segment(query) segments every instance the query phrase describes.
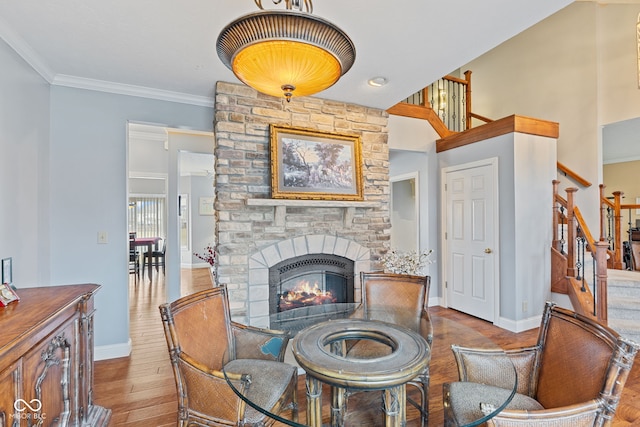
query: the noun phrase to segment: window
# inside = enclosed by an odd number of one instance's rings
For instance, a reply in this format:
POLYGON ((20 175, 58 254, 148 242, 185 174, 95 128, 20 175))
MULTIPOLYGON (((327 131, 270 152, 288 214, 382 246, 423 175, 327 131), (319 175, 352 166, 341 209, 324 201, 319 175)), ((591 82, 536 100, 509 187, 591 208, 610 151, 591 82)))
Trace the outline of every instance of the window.
POLYGON ((150 197, 130 197, 129 202, 128 217, 129 231, 135 231, 138 237, 164 237, 166 228, 166 197, 162 196, 152 196, 150 197))

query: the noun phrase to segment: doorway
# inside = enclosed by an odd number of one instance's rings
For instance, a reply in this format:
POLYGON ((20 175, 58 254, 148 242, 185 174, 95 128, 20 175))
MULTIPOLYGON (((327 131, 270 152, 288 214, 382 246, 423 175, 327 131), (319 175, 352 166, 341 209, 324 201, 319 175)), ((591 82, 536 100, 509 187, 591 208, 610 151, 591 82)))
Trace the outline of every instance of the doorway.
MULTIPOLYGON (((150 291, 154 291, 153 282, 163 274, 165 285, 163 291, 165 301, 173 301, 182 296, 181 269, 184 259, 190 268, 192 251, 201 242, 194 242, 192 236, 200 232, 195 230, 195 223, 198 210, 197 204, 204 194, 199 194, 200 188, 206 188, 206 197, 213 196, 214 144, 213 133, 170 128, 159 125, 128 123, 127 131, 128 149, 128 194, 132 187, 130 176, 163 177, 163 196, 166 201, 164 208, 165 213, 164 242, 166 246, 164 273, 161 269, 152 271, 154 279, 150 284, 148 279, 138 282, 150 287, 150 291), (182 239, 182 227, 187 227, 189 234, 186 246, 182 239), (183 211, 179 195, 188 195, 183 202, 189 205, 183 211), (185 213, 185 222, 181 222, 181 213, 185 213)), ((198 234, 209 243, 213 237, 213 224, 209 230, 198 234)), ((203 221, 213 223, 213 216, 206 216, 203 221)))
POLYGON ((497 238, 497 217, 498 213, 497 198, 497 158, 460 165, 443 169, 443 212, 445 228, 443 247, 445 247, 444 272, 445 293, 447 306, 483 319, 493 322, 499 297, 497 238))
POLYGON ((391 187, 390 193, 391 197, 391 231, 390 240, 391 248, 404 252, 419 251, 420 232, 419 225, 419 204, 418 171, 389 178, 390 179, 391 187))

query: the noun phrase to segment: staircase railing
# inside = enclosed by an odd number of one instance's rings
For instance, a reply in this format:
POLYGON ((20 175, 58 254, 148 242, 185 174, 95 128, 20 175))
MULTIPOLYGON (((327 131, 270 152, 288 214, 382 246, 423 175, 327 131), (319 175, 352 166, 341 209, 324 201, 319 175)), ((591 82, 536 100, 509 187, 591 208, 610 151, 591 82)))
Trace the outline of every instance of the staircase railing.
POLYGON ((557 169, 563 173, 564 175, 569 177, 581 185, 585 187, 588 187, 592 185, 591 182, 590 182, 563 164, 559 162, 557 162, 557 169))
POLYGON ((425 119, 429 121, 441 138, 455 133, 471 129, 473 118, 486 123, 494 121, 471 111, 471 71, 467 69, 464 73, 464 79, 448 75, 436 81, 387 110, 391 114, 425 119))
POLYGON ((640 209, 640 204, 622 204, 622 200, 624 193, 620 191, 616 191, 612 193, 612 197, 605 197, 604 192, 605 186, 600 184, 601 214, 601 228, 612 254, 612 259, 610 263, 610 268, 619 269, 629 269, 631 264, 630 259, 625 259, 624 248, 624 240, 631 241, 631 231, 636 228, 632 223, 632 209, 640 209), (623 230, 623 220, 625 211, 628 219, 626 231, 623 230))
POLYGON ((574 310, 606 324, 608 319, 607 306, 607 262, 609 245, 602 235, 596 240, 589 229, 579 209, 574 203, 574 196, 578 188, 566 188, 567 198, 565 199, 558 194, 559 181, 553 180, 554 202, 552 256, 552 291, 567 294, 571 300, 574 310), (590 285, 586 273, 587 262, 592 262, 593 270, 590 285))

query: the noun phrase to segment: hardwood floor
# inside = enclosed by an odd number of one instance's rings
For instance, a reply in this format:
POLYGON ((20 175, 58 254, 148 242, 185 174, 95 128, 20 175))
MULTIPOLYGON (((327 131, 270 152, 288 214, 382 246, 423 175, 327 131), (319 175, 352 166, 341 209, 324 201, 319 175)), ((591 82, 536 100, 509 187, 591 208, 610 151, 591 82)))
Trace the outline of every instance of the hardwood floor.
MULTIPOLYGON (((144 280, 135 285, 132 278, 130 285, 130 322, 132 345, 131 357, 95 362, 94 397, 95 403, 113 410, 110 426, 175 426, 177 419, 177 404, 176 389, 158 309, 164 294, 163 275, 154 275, 153 285, 144 280)), ((457 379, 456 367, 450 349, 452 343, 465 344, 465 337, 441 331, 436 326, 430 366, 431 376, 429 426, 443 426, 442 393, 442 383, 457 379)), ((432 315, 455 321, 475 329, 504 348, 514 348, 535 343, 537 331, 533 330, 517 334, 496 327, 489 323, 453 310, 430 306, 429 310, 432 315)), ((613 423, 613 427, 640 426, 640 355, 630 375, 613 423)), ((183 295, 211 286, 208 269, 182 270, 183 295)), ((379 401, 373 394, 359 393, 349 401, 349 410, 359 410, 363 408, 377 408, 379 401)), ((298 394, 300 406, 300 421, 305 422, 305 395, 304 376, 300 377, 298 394)), ((419 426, 419 413, 408 404, 407 426, 419 426)), ((381 425, 374 410, 370 418, 364 417, 349 425, 381 425)), ((409 396, 416 400, 418 395, 408 388, 409 396)), ((326 407, 322 413, 329 413, 326 407)))

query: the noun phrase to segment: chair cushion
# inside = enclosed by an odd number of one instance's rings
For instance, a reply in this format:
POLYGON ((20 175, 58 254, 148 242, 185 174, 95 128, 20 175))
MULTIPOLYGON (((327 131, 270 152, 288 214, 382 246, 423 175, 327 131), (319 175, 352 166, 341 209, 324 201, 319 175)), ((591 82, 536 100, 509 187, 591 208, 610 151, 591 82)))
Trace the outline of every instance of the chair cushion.
MULTIPOLYGON (((260 407, 267 410, 271 410, 283 394, 296 372, 296 368, 286 363, 254 359, 236 359, 226 364, 224 368, 225 372, 239 374, 248 374, 251 378, 251 382, 245 394, 248 400, 260 407)), ((247 404, 245 412, 245 418, 247 423, 256 423, 265 417, 264 415, 247 404)))
MULTIPOLYGON (((454 382, 449 384, 449 394, 448 398, 452 413, 454 414, 458 424, 467 424, 480 419, 484 416, 480 406, 483 404, 493 405, 496 408, 500 407, 505 401, 511 393, 511 390, 501 388, 472 382, 454 382)), ((518 410, 526 410, 531 411, 544 409, 543 406, 534 399, 525 395, 516 393, 505 409, 518 410)))

